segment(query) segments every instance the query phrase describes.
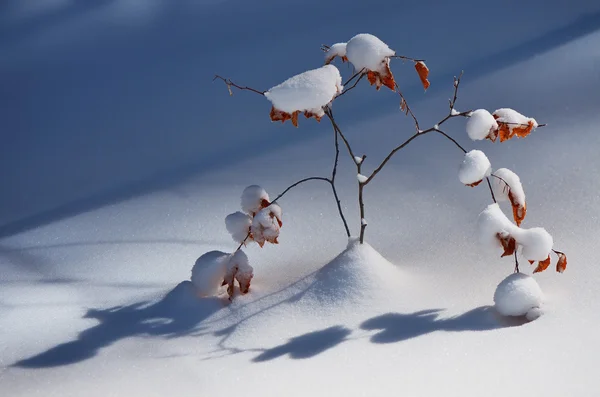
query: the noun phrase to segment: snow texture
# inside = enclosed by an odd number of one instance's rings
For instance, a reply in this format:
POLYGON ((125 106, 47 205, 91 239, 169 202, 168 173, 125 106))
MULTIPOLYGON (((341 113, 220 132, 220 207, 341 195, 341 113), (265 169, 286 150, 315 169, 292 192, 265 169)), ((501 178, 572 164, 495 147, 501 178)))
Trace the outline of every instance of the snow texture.
POLYGON ((322 107, 330 103, 343 89, 341 76, 338 69, 333 65, 326 65, 316 69, 310 70, 294 76, 286 80, 282 83, 268 90, 264 95, 270 101, 276 109, 290 114, 299 111, 308 111, 320 117, 324 115, 322 107))
POLYGON ((259 211, 255 216, 252 222, 251 231, 254 241, 262 246, 265 242, 278 243, 278 237, 280 233, 280 228, 282 225, 282 209, 276 204, 271 204, 271 205, 259 211))
POLYGON ((509 194, 510 193, 516 202, 522 206, 525 206, 525 193, 519 177, 512 171, 506 168, 501 168, 493 172, 492 183, 493 190, 497 201, 510 201, 509 194))
POLYGON ((352 64, 357 72, 364 69, 376 72, 382 72, 389 61, 389 57, 395 55, 395 51, 391 49, 382 41, 374 35, 362 33, 355 36, 349 40, 346 46, 346 55, 348 59, 352 64))
POLYGON ((552 237, 545 229, 538 227, 527 229, 518 227, 508 219, 496 202, 488 206, 485 210, 480 213, 477 223, 480 242, 484 245, 497 247, 502 246, 496 235, 504 237, 510 236, 515 239, 517 246, 522 247, 521 254, 525 259, 533 261, 543 261, 549 256, 553 246, 553 241, 552 237))
POLYGON ((472 112, 466 124, 466 130, 469 137, 473 140, 482 140, 487 138, 490 134, 492 132, 498 129, 498 125, 496 120, 493 115, 484 109, 478 109, 472 112))
POLYGON ((501 314, 505 316, 522 316, 526 315, 529 320, 535 319, 541 315, 541 307, 543 300, 543 294, 540 287, 533 277, 520 273, 513 273, 507 277, 498 285, 494 294, 494 301, 496 310, 501 314))
POLYGON ((481 150, 473 150, 465 154, 463 161, 459 169, 459 178, 462 183, 466 185, 471 185, 479 182, 484 178, 491 174, 491 164, 486 155, 481 150))
POLYGON ((338 57, 342 58, 346 56, 346 43, 336 43, 331 46, 325 54, 325 58, 326 62, 330 62, 332 60, 336 57, 338 57))
POLYGON ((512 127, 521 125, 526 126, 531 122, 534 128, 538 128, 538 123, 534 118, 530 118, 525 116, 518 112, 510 108, 501 108, 494 111, 493 115, 495 116, 498 123, 502 122, 503 123, 509 124, 509 127, 512 127))
POLYGON ((235 274, 235 279, 238 281, 241 292, 244 293, 248 292, 253 275, 253 267, 249 263, 249 259, 243 250, 238 250, 231 255, 228 261, 227 266, 227 273, 226 277, 231 274, 235 274))
POLYGON ((252 185, 245 188, 242 194, 241 199, 241 207, 243 211, 251 215, 255 214, 263 208, 264 208, 265 201, 269 203, 269 196, 265 190, 261 187, 257 185, 252 185))
POLYGON ((242 243, 246 238, 249 232, 252 222, 252 218, 247 214, 238 211, 234 213, 228 215, 225 219, 226 228, 231 235, 234 241, 238 243, 242 243))
POLYGON ((365 183, 368 179, 368 177, 362 174, 357 174, 357 179, 359 183, 365 183))
POLYGON ((229 260, 231 255, 227 253, 219 251, 211 251, 204 254, 197 259, 192 269, 191 276, 191 281, 196 289, 198 295, 202 297, 213 296, 217 294, 227 272, 229 260))

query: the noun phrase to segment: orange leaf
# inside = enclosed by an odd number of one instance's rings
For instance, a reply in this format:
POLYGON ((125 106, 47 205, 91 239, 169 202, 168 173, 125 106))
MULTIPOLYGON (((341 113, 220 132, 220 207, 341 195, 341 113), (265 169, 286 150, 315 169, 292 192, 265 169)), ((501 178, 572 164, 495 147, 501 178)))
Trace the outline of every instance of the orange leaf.
POLYGON ((487 137, 486 138, 493 142, 495 142, 499 134, 499 130, 497 129, 491 129, 487 137))
POLYGON ((508 235, 506 236, 502 236, 499 232, 496 236, 502 245, 504 249, 504 253, 500 256, 503 257, 513 255, 516 249, 516 240, 512 237, 508 235))
POLYGON ((295 111, 292 115, 291 119, 292 123, 295 127, 298 127, 298 117, 299 111, 295 111))
POLYGON ((389 66, 389 60, 387 60, 384 71, 380 73, 380 77, 382 84, 390 89, 390 90, 395 91, 396 83, 395 81, 392 73, 389 66))
POLYGON ((482 181, 483 180, 480 180, 473 183, 469 184, 466 184, 466 186, 473 187, 475 187, 479 185, 482 181))
POLYGON ((317 122, 320 122, 322 117, 315 114, 309 111, 304 111, 304 113, 303 113, 306 118, 315 118, 317 122))
POLYGON ((498 123, 498 135, 500 138, 500 142, 503 142, 510 139, 514 136, 508 124, 504 123, 498 123))
POLYGON ((536 261, 530 260, 527 261, 531 264, 532 264, 536 261))
POLYGON ((561 252, 557 252, 558 257, 558 261, 556 267, 556 271, 560 273, 562 273, 565 271, 567 264, 567 258, 565 254, 561 252))
POLYGON ((430 83, 428 80, 429 70, 425 63, 421 61, 415 63, 415 68, 418 74, 424 88, 426 90, 430 87, 430 83))
POLYGON ((270 119, 275 122, 276 121, 280 121, 283 123, 287 120, 291 119, 291 115, 288 113, 281 111, 277 109, 273 106, 270 113, 270 119))
MULTIPOLYGON (((509 190, 508 197, 511 203, 513 212, 513 217, 517 226, 521 226, 520 225, 524 219, 526 214, 526 204, 522 205, 518 202, 517 201, 511 191, 509 190)), ((510 189, 510 185, 509 188, 510 189)))
POLYGON ((550 256, 548 256, 544 261, 540 261, 539 260, 538 265, 536 268, 533 272, 534 273, 541 272, 547 269, 550 263, 550 256))

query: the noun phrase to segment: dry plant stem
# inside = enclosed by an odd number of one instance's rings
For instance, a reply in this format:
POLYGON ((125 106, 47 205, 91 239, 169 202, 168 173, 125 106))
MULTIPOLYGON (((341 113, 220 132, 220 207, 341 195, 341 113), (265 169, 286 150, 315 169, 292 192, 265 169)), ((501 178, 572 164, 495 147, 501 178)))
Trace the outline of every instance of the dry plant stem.
POLYGON ((339 147, 339 143, 337 131, 334 128, 334 134, 335 154, 334 165, 332 170, 332 174, 330 182, 332 189, 337 206, 339 214, 343 222, 346 233, 348 238, 350 238, 351 234, 341 206, 341 203, 335 187, 335 181, 337 173, 337 168, 339 160, 339 154, 340 152, 339 147))
POLYGON ((338 98, 340 97, 349 91, 355 88, 359 82, 365 75, 364 73, 361 73, 359 77, 354 83, 351 87, 346 89, 335 98, 338 98))
POLYGON ((234 87, 240 90, 245 90, 253 92, 262 95, 263 97, 266 91, 260 91, 253 88, 244 86, 240 86, 234 83, 229 79, 224 78, 216 74, 212 81, 219 79, 221 80, 227 85, 230 95, 233 95, 230 87, 234 87))
POLYGON ((515 268, 514 272, 517 273, 521 272, 519 270, 519 264, 517 256, 517 252, 516 249, 514 253, 515 263, 515 268))
POLYGON ((394 55, 389 57, 392 58, 406 60, 411 61, 416 63, 417 62, 425 62, 425 60, 423 59, 417 59, 405 56, 399 55, 394 55))

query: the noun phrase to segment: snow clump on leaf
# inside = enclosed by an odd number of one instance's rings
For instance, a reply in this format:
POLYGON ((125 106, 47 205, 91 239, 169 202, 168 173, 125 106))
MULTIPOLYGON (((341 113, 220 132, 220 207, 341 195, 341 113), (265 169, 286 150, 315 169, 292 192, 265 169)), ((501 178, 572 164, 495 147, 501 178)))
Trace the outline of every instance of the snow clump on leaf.
POLYGON ((473 150, 465 154, 463 161, 459 169, 459 178, 462 183, 468 186, 477 186, 483 179, 491 174, 491 163, 485 154, 479 150, 473 150))
POLYGON ((500 141, 503 142, 516 136, 520 138, 526 137, 534 129, 538 127, 537 121, 533 118, 529 118, 510 108, 503 108, 496 110, 493 114, 493 116, 496 120, 498 124, 498 136, 500 137, 500 141))
POLYGON ((249 291, 251 280, 253 277, 253 269, 250 265, 247 255, 241 250, 238 250, 228 257, 226 272, 221 285, 227 285, 227 291, 231 300, 234 294, 234 285, 236 279, 239 285, 240 291, 243 295, 249 291))
POLYGON ((261 187, 257 185, 252 185, 245 188, 242 194, 241 199, 241 207, 243 211, 252 216, 253 216, 262 209, 270 205, 269 196, 265 190, 261 187))
POLYGON ((202 297, 216 295, 227 271, 227 265, 231 254, 219 251, 211 251, 204 254, 197 259, 192 269, 191 280, 192 283, 196 289, 198 295, 202 297))
POLYGON ((338 69, 333 65, 325 65, 320 68, 307 71, 289 78, 282 83, 270 89, 264 93, 265 97, 273 104, 270 116, 272 121, 282 121, 291 120, 293 125, 297 127, 299 113, 303 112, 306 118, 314 117, 318 122, 324 114, 323 107, 329 104, 343 89, 341 76, 338 69))
POLYGON ((494 178, 492 184, 495 197, 499 201, 503 201, 508 200, 511 204, 513 211, 513 217, 516 223, 519 227, 526 214, 526 208, 525 194, 519 177, 512 171, 505 168, 497 169, 493 174, 494 178))
POLYGON ((478 109, 472 112, 466 124, 466 130, 470 139, 474 140, 482 140, 487 138, 493 141, 496 139, 498 126, 497 122, 493 115, 484 109, 478 109))
POLYGON ((271 204, 271 205, 261 210, 254 216, 251 227, 251 232, 253 240, 258 243, 261 248, 266 241, 274 244, 278 244, 278 239, 282 222, 282 209, 276 204, 271 204))
POLYGON ((347 43, 337 43, 329 47, 325 53, 325 64, 331 63, 336 57, 340 57, 344 63, 349 60, 346 56, 346 49, 347 43))
POLYGON ((533 277, 520 273, 514 273, 505 278, 497 287, 494 296, 495 309, 501 314, 505 316, 522 316, 526 315, 529 320, 537 318, 541 314, 540 310, 543 300, 543 294, 540 287, 533 277))
POLYGON ((246 240, 250 231, 250 227, 252 223, 252 219, 250 215, 243 213, 239 211, 228 215, 225 219, 226 228, 231 235, 234 241, 240 244, 246 240))

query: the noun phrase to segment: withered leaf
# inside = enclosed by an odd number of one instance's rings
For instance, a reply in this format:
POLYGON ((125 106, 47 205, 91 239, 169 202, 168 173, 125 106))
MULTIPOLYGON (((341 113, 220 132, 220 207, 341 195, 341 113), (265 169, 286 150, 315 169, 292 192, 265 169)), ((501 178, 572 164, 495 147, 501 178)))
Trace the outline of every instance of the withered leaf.
POLYGON ((549 256, 543 261, 539 261, 538 264, 537 268, 532 272, 535 273, 541 272, 547 269, 550 263, 550 256, 549 256))
POLYGON ((496 235, 502 246, 503 246, 504 250, 503 254, 500 256, 503 257, 513 255, 516 249, 516 240, 512 237, 509 235, 504 236, 499 233, 496 235))
POLYGON ((430 87, 430 83, 428 80, 429 70, 425 63, 421 61, 415 63, 415 68, 418 74, 424 88, 426 90, 430 87))
POLYGON ((566 270, 567 262, 567 258, 565 254, 561 252, 557 252, 558 258, 556 269, 557 272, 562 273, 566 270))

